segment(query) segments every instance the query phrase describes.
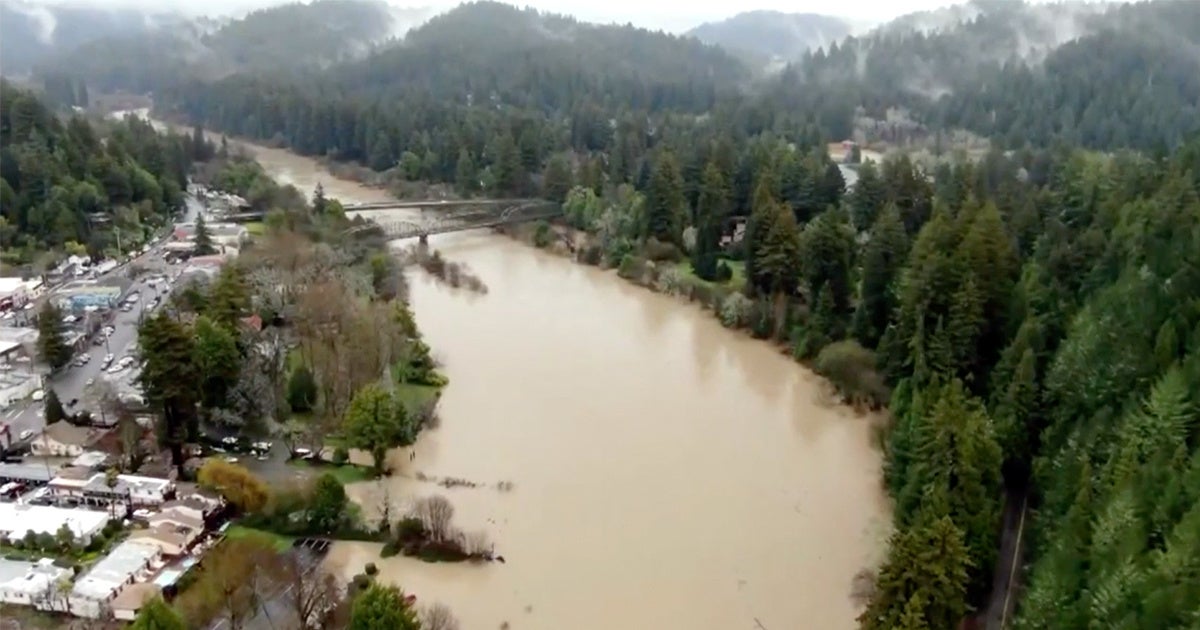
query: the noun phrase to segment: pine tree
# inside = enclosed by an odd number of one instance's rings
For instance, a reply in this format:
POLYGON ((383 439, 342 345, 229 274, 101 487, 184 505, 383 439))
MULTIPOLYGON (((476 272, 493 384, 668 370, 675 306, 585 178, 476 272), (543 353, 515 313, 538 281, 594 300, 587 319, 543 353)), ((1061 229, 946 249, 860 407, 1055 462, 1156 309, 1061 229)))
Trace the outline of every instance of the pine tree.
POLYGON ((929 500, 930 493, 947 506, 949 516, 962 528, 974 571, 972 575, 972 593, 978 595, 990 579, 999 528, 1002 454, 995 438, 991 422, 978 401, 968 396, 959 380, 938 388, 936 401, 928 414, 916 419, 914 428, 915 442, 913 462, 905 473, 905 485, 897 498, 896 521, 901 525, 914 523, 919 515, 922 503, 929 500))
POLYGON ((55 390, 51 388, 46 391, 44 401, 44 417, 47 425, 63 420, 67 417, 62 404, 55 390))
POLYGON ((895 534, 890 542, 888 557, 877 578, 875 592, 866 610, 858 619, 863 630, 892 630, 909 627, 916 621, 926 621, 926 628, 950 630, 957 627, 967 611, 967 596, 968 573, 972 566, 962 532, 949 516, 933 514, 934 508, 917 523, 895 534))
POLYGON ((38 334, 37 342, 40 359, 55 371, 69 362, 72 354, 72 349, 66 345, 62 330, 62 313, 52 300, 48 299, 44 303, 39 313, 37 324, 38 334))
POLYGON ((474 163, 469 152, 465 148, 460 150, 456 165, 455 176, 456 187, 461 195, 469 195, 473 193, 478 189, 478 173, 474 163))
POLYGON ((866 347, 874 347, 879 341, 898 303, 895 286, 907 255, 907 237, 897 209, 889 205, 872 228, 863 256, 861 293, 853 324, 855 337, 866 347))
POLYGON ((493 148, 492 171, 495 178, 495 192, 502 195, 521 195, 525 188, 526 172, 522 166, 520 153, 511 133, 505 132, 500 134, 496 140, 493 148))
POLYGON ((648 187, 647 200, 647 235, 665 243, 680 244, 684 217, 684 201, 682 183, 678 165, 672 153, 664 151, 655 159, 648 187))
POLYGON ((718 265, 718 252, 723 222, 727 212, 728 192, 724 179, 714 163, 709 163, 704 171, 702 184, 697 204, 696 218, 697 228, 696 242, 692 254, 691 261, 693 269, 698 277, 710 281, 715 279, 718 265))
POLYGON ((570 162, 565 154, 557 153, 548 162, 544 173, 542 191, 545 198, 559 203, 563 202, 573 186, 573 176, 570 162))
POLYGON ((143 363, 138 380, 150 403, 162 409, 162 421, 161 439, 171 449, 173 463, 180 468, 183 463, 182 443, 198 434, 196 404, 199 400, 200 378, 194 362, 193 339, 190 331, 163 310, 146 320, 139 326, 138 337, 143 363))
POLYGON ((324 215, 328 206, 328 201, 325 195, 322 184, 318 182, 315 188, 312 199, 312 209, 315 215, 324 215))
POLYGON ((861 232, 869 230, 876 222, 878 215, 883 211, 887 192, 873 161, 867 161, 858 170, 858 178, 849 196, 849 203, 851 219, 856 229, 861 232))
POLYGON ((193 240, 195 253, 202 256, 212 254, 216 252, 211 236, 203 216, 202 214, 196 218, 193 240))
POLYGON ((747 281, 747 289, 751 291, 764 292, 769 290, 762 274, 757 270, 757 251, 773 219, 776 203, 773 193, 773 177, 768 171, 759 174, 753 197, 752 209, 744 230, 741 243, 744 258, 747 281))
POLYGON ((755 269, 761 280, 761 286, 767 293, 777 296, 791 296, 795 294, 800 276, 801 254, 800 238, 793 214, 784 205, 776 203, 771 214, 767 218, 768 222, 762 239, 757 248, 755 258, 755 269))

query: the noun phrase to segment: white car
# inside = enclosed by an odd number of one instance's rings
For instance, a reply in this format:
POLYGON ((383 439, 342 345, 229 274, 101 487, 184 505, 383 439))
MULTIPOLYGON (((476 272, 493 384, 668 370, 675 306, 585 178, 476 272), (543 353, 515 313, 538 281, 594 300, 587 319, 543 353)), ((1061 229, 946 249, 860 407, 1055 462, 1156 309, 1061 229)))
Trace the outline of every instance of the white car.
POLYGON ((121 364, 116 364, 106 369, 106 372, 110 374, 115 374, 120 372, 125 369, 125 366, 119 365, 121 364))
POLYGON ((31 438, 34 434, 33 430, 27 429, 21 432, 19 436, 20 441, 27 440, 31 438))
POLYGON ((40 389, 33 392, 31 397, 33 401, 42 401, 45 396, 45 391, 40 389))

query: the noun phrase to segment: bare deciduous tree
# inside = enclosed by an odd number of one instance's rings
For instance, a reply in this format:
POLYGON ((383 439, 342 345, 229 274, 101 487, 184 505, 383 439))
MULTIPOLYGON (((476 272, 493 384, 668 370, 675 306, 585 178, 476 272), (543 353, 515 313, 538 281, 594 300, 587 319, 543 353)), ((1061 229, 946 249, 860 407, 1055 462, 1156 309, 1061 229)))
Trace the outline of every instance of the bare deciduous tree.
POLYGON ((482 531, 475 531, 463 534, 462 545, 464 552, 470 555, 475 556, 492 554, 493 546, 486 532, 482 531))
POLYGON ((422 630, 460 630, 460 625, 456 617, 454 616, 449 607, 442 603, 438 602, 421 609, 419 615, 422 630))
POLYGON ((327 627, 328 617, 341 603, 342 589, 334 575, 320 567, 318 561, 301 553, 294 552, 285 555, 281 563, 281 582, 286 590, 285 602, 302 630, 320 630, 327 627))
POLYGON ((440 495, 434 495, 417 500, 411 514, 420 521, 434 541, 444 541, 452 532, 451 522, 453 518, 454 510, 453 505, 444 497, 440 495))

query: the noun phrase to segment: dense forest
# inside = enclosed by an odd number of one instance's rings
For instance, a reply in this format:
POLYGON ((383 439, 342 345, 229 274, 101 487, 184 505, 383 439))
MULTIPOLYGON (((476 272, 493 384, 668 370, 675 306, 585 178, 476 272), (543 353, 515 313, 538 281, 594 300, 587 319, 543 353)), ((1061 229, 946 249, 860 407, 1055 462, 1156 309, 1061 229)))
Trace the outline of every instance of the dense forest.
POLYGON ((140 243, 182 205, 189 168, 198 148, 190 137, 157 134, 147 123, 131 119, 97 127, 79 115, 63 121, 33 94, 0 81, 0 249, 5 264, 26 264, 46 260, 40 255, 51 250, 96 256, 116 255, 119 244, 126 251, 140 243))
POLYGON ((930 130, 965 128, 998 141, 1006 147, 1047 146, 1057 142, 1099 149, 1130 147, 1160 151, 1180 144, 1188 133, 1198 128, 1200 93, 1200 60, 1194 52, 1200 41, 1200 4, 1186 0, 1161 0, 1154 2, 1121 5, 1101 13, 1098 5, 1063 4, 1034 6, 1013 2, 977 2, 977 16, 950 27, 924 31, 902 19, 860 38, 851 37, 838 44, 808 54, 786 71, 774 88, 776 100, 791 106, 843 113, 834 137, 850 135, 849 112, 859 105, 881 120, 888 108, 906 107, 930 130))
MULTIPOLYGON (((681 278, 657 270, 685 268, 724 323, 782 345, 824 374, 854 403, 890 407, 884 483, 895 502, 896 531, 861 623, 864 628, 950 628, 987 605, 999 556, 1004 504, 1029 496, 1028 571, 1015 624, 1022 628, 1194 628, 1200 613, 1200 443, 1194 384, 1200 376, 1200 151, 1196 46, 1200 4, 1163 0, 1079 16, 1080 39, 1017 58, 989 56, 1011 48, 1025 6, 989 2, 965 25, 940 30, 890 29, 810 55, 763 92, 744 93, 746 67, 732 56, 692 40, 623 27, 599 27, 491 3, 465 4, 410 34, 404 44, 332 69, 176 83, 159 89, 155 106, 167 116, 412 179, 452 184, 461 195, 542 196, 564 203, 565 221, 590 237, 579 258, 669 290, 681 278), (853 134, 856 107, 876 116, 895 105, 907 106, 932 131, 963 127, 999 141, 978 160, 927 168, 902 155, 863 165, 849 190, 823 144, 853 134), (972 41, 998 41, 979 55, 962 55, 972 41)), ((19 188, 4 174, 6 218, 13 207, 24 248, 91 241, 71 205, 55 206, 50 184, 29 187, 41 156, 62 160, 72 191, 92 177, 110 204, 136 202, 107 187, 111 170, 72 169, 67 150, 75 121, 63 126, 9 89, 4 114, 4 148, 17 156, 19 188)), ((99 152, 115 164, 168 164, 117 139, 99 152)), ((156 150, 186 160, 187 140, 178 137, 156 150)))

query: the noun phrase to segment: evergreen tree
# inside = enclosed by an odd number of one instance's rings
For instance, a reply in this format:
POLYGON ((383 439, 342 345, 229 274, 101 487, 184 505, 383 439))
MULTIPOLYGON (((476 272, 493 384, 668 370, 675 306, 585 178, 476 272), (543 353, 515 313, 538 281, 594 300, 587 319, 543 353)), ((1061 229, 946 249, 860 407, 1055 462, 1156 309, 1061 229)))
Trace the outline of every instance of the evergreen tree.
POLYGON ((878 216, 883 211, 887 192, 886 188, 873 161, 868 161, 860 166, 858 170, 858 178, 849 196, 849 205, 851 219, 856 229, 861 232, 869 230, 876 222, 878 216))
POLYGON ((553 156, 548 162, 543 177, 542 193, 545 198, 559 203, 563 202, 573 186, 573 177, 571 165, 566 155, 561 153, 553 156))
POLYGON ((56 392, 51 388, 46 391, 44 401, 44 417, 47 425, 63 420, 67 417, 62 404, 56 392))
POLYGON ((802 237, 802 251, 804 276, 810 296, 815 300, 818 288, 825 286, 830 294, 835 313, 839 319, 848 312, 851 295, 850 273, 855 249, 854 232, 846 220, 844 212, 836 209, 823 213, 806 225, 802 237))
POLYGON ((654 161, 652 172, 648 186, 647 199, 647 235, 665 243, 681 244, 682 226, 684 218, 684 201, 681 177, 677 163, 672 153, 664 151, 654 161))
POLYGON ((325 214, 328 207, 328 201, 325 195, 322 184, 318 182, 314 191, 311 205, 314 214, 319 215, 325 214))
POLYGON ((725 182, 717 166, 710 162, 704 171, 703 182, 697 202, 696 219, 697 226, 695 246, 692 253, 691 262, 694 271, 698 277, 711 281, 716 277, 718 261, 718 253, 724 218, 727 214, 728 192, 725 182))
POLYGON ((791 296, 795 293, 798 283, 801 263, 800 238, 796 225, 794 216, 783 204, 775 204, 773 211, 767 218, 764 235, 755 253, 755 271, 761 277, 762 288, 771 295, 791 296))
POLYGON ((61 368, 70 361, 72 354, 72 349, 66 345, 62 330, 62 313, 51 299, 47 299, 40 310, 37 323, 38 335, 37 345, 40 359, 54 370, 61 368))
POLYGON ((143 363, 138 379, 149 401, 162 410, 160 440, 171 449, 173 463, 180 468, 183 463, 183 443, 197 435, 196 404, 199 400, 200 377, 194 362, 193 340, 190 331, 163 310, 143 322, 138 329, 139 346, 143 363))
POLYGON ((214 245, 203 215, 199 215, 196 219, 193 238, 194 244, 194 250, 196 254, 201 256, 214 254, 216 250, 214 245))
POLYGON ((874 347, 879 341, 897 305, 896 284, 907 254, 907 239, 897 208, 889 205, 872 228, 863 256, 862 271, 862 281, 858 306, 854 316, 853 325, 855 337, 865 346, 874 347))
POLYGON ((916 524, 895 534, 889 544, 889 553, 876 582, 876 588, 867 608, 858 620, 863 630, 890 630, 913 627, 956 629, 968 610, 966 597, 969 571, 973 568, 962 533, 949 516, 936 514, 936 508, 931 508, 916 524), (926 626, 912 626, 922 620, 926 626))
POLYGON ((456 165, 455 176, 456 187, 461 195, 469 195, 475 192, 479 186, 478 181, 479 177, 474 163, 469 152, 465 148, 460 150, 456 165))
POLYGON ((514 196, 519 195, 524 191, 525 187, 526 172, 522 166, 520 153, 514 140, 510 133, 505 132, 500 134, 495 141, 493 149, 492 171, 495 178, 495 190, 497 194, 514 196))
POLYGON ((373 584, 354 599, 348 629, 353 630, 419 630, 420 626, 415 613, 407 603, 404 594, 396 587, 373 584))
POLYGON ((741 243, 744 257, 748 291, 766 292, 768 283, 757 268, 757 252, 769 226, 774 219, 773 214, 776 209, 776 202, 772 192, 773 184, 773 175, 764 172, 760 174, 754 192, 752 210, 745 227, 741 243))

